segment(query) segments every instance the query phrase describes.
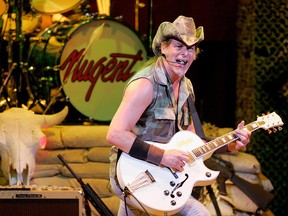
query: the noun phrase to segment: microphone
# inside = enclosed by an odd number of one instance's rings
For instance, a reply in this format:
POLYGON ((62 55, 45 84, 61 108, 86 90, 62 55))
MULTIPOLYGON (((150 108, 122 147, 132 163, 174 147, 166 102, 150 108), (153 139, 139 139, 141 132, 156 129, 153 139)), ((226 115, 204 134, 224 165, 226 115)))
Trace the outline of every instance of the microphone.
POLYGON ((171 61, 167 59, 165 54, 162 54, 162 55, 168 63, 177 64, 183 65, 183 66, 187 64, 188 62, 186 60, 182 60, 176 59, 175 61, 171 61))

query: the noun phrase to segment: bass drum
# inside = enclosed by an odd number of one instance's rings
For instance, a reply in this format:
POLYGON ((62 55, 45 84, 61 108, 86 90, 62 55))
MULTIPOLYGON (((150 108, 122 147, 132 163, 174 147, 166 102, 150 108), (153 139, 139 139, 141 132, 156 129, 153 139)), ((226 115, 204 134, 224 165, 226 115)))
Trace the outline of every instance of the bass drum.
POLYGON ((128 81, 146 61, 147 57, 147 52, 143 43, 135 31, 130 28, 125 24, 116 20, 104 18, 106 19, 91 19, 79 21, 59 23, 55 24, 43 32, 39 34, 37 42, 31 43, 28 60, 28 66, 35 69, 33 73, 42 88, 34 94, 41 96, 41 92, 49 90, 49 95, 43 93, 46 101, 52 100, 51 93, 55 88, 64 90, 64 97, 69 99, 69 103, 81 113, 91 119, 99 121, 109 122, 112 118, 121 101, 124 88, 128 81))

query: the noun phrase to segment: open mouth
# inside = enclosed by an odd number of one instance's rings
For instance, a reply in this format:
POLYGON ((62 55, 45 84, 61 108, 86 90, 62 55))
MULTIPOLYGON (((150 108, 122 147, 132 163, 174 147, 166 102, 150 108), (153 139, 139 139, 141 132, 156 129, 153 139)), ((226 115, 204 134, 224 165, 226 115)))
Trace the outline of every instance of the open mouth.
POLYGON ((182 60, 176 59, 176 63, 177 63, 184 66, 185 65, 189 62, 185 60, 182 60))

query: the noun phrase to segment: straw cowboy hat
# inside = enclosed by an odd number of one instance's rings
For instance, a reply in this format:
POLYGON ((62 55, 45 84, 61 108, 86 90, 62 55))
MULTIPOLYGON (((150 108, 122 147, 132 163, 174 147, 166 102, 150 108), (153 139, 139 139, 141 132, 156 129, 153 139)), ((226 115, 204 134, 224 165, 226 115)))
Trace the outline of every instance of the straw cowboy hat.
POLYGON ((189 17, 187 17, 180 15, 173 23, 169 22, 165 22, 161 23, 157 31, 152 43, 152 49, 155 55, 161 53, 161 43, 167 39, 168 38, 174 38, 180 40, 180 41, 185 43, 187 46, 191 46, 198 43, 203 40, 204 40, 204 28, 201 26, 196 29, 195 24, 193 18, 189 17))

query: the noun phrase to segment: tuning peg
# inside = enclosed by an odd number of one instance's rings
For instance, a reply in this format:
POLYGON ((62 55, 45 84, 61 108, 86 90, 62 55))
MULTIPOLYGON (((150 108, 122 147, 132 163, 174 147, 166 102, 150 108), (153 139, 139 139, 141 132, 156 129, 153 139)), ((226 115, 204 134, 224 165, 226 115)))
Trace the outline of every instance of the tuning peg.
POLYGON ((271 134, 272 132, 272 130, 268 129, 268 134, 271 134))
POLYGON ((277 128, 273 128, 273 132, 276 133, 278 131, 277 128))
POLYGON ((283 128, 282 127, 278 127, 278 131, 281 131, 283 128))

